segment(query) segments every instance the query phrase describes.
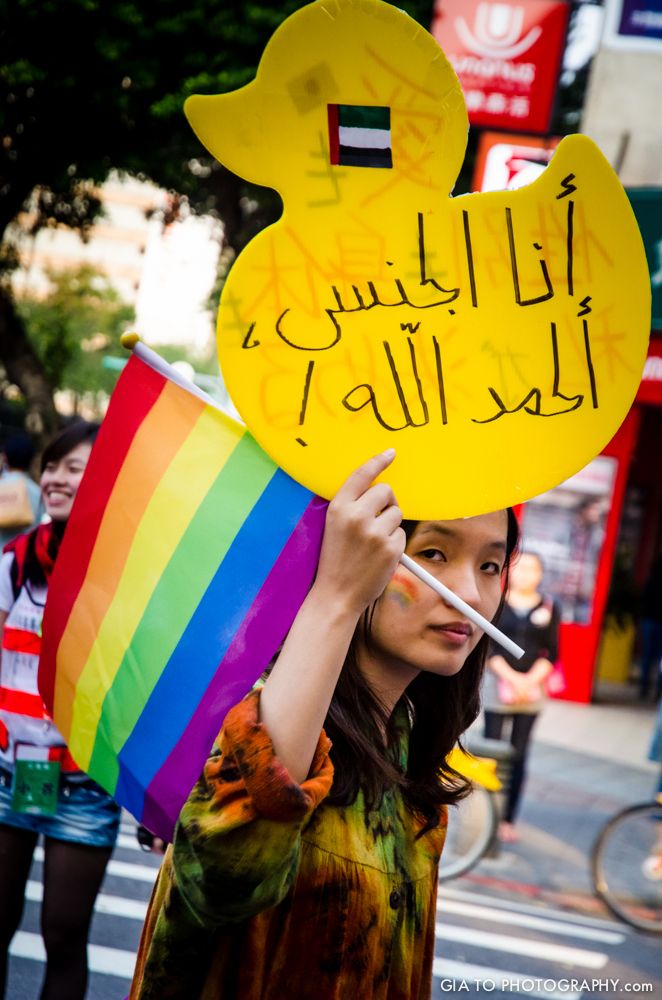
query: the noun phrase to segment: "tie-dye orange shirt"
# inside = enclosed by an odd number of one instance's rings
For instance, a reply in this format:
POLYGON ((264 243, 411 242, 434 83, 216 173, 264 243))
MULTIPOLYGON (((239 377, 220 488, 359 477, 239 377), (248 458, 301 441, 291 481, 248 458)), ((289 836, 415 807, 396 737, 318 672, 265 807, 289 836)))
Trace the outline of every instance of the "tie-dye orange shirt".
POLYGON ((156 883, 141 940, 130 1000, 347 1000, 420 1000, 430 998, 434 939, 438 863, 446 827, 445 809, 438 827, 415 839, 423 824, 405 807, 398 789, 386 793, 378 810, 366 812, 361 796, 348 808, 325 804, 333 778, 329 739, 321 735, 308 779, 298 786, 276 758, 267 730, 258 720, 259 691, 255 691, 229 712, 216 747, 181 814, 173 847, 169 848, 156 883))

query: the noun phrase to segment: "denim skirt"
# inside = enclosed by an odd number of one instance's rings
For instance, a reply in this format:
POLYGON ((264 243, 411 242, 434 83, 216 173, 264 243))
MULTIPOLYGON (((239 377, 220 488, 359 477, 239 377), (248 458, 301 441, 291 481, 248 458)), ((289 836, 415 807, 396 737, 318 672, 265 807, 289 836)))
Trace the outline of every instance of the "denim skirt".
POLYGON ((50 817, 17 812, 12 807, 12 772, 0 768, 0 824, 31 831, 54 839, 96 847, 112 848, 116 841, 119 828, 121 809, 110 796, 90 778, 70 777, 66 774, 60 776, 57 811, 50 817))

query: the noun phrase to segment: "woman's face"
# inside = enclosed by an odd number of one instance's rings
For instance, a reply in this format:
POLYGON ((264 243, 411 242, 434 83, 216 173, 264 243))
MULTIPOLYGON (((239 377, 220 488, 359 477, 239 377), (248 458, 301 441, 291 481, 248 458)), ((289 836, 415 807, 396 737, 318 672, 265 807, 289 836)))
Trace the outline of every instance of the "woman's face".
POLYGON ((91 443, 83 443, 78 445, 57 461, 47 463, 41 477, 40 484, 47 514, 55 521, 66 521, 69 517, 76 494, 88 461, 91 450, 91 443))
MULTIPOLYGON (((447 677, 457 673, 482 636, 483 632, 405 568, 400 565, 376 606, 371 625, 371 661, 389 671, 411 673, 411 680, 421 669, 447 677)), ((507 515, 506 510, 459 520, 420 522, 406 546, 406 552, 429 572, 488 620, 492 620, 499 606, 502 590, 502 573, 506 557, 507 515)))

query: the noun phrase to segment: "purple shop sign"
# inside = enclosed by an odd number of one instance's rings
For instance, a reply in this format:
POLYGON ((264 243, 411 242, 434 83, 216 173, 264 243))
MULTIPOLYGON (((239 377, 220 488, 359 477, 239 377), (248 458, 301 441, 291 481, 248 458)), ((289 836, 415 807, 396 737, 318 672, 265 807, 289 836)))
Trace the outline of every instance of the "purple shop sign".
POLYGON ((624 41, 629 40, 648 40, 652 42, 662 42, 662 0, 621 0, 620 4, 615 4, 620 10, 614 25, 615 34, 624 41))

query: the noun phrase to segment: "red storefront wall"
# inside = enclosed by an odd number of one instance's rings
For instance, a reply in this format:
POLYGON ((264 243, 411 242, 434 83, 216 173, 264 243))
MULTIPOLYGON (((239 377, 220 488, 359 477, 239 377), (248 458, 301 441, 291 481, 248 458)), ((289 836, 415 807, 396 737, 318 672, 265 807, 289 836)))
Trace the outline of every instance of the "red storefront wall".
POLYGON ((636 400, 619 430, 601 454, 617 459, 617 468, 612 501, 605 527, 605 538, 597 571, 591 620, 588 624, 565 623, 561 625, 560 644, 560 658, 566 668, 568 687, 562 698, 579 702, 590 702, 592 693, 594 673, 613 565, 616 546, 629 470, 638 437, 644 405, 662 406, 662 336, 654 337, 649 346, 648 359, 636 400))

